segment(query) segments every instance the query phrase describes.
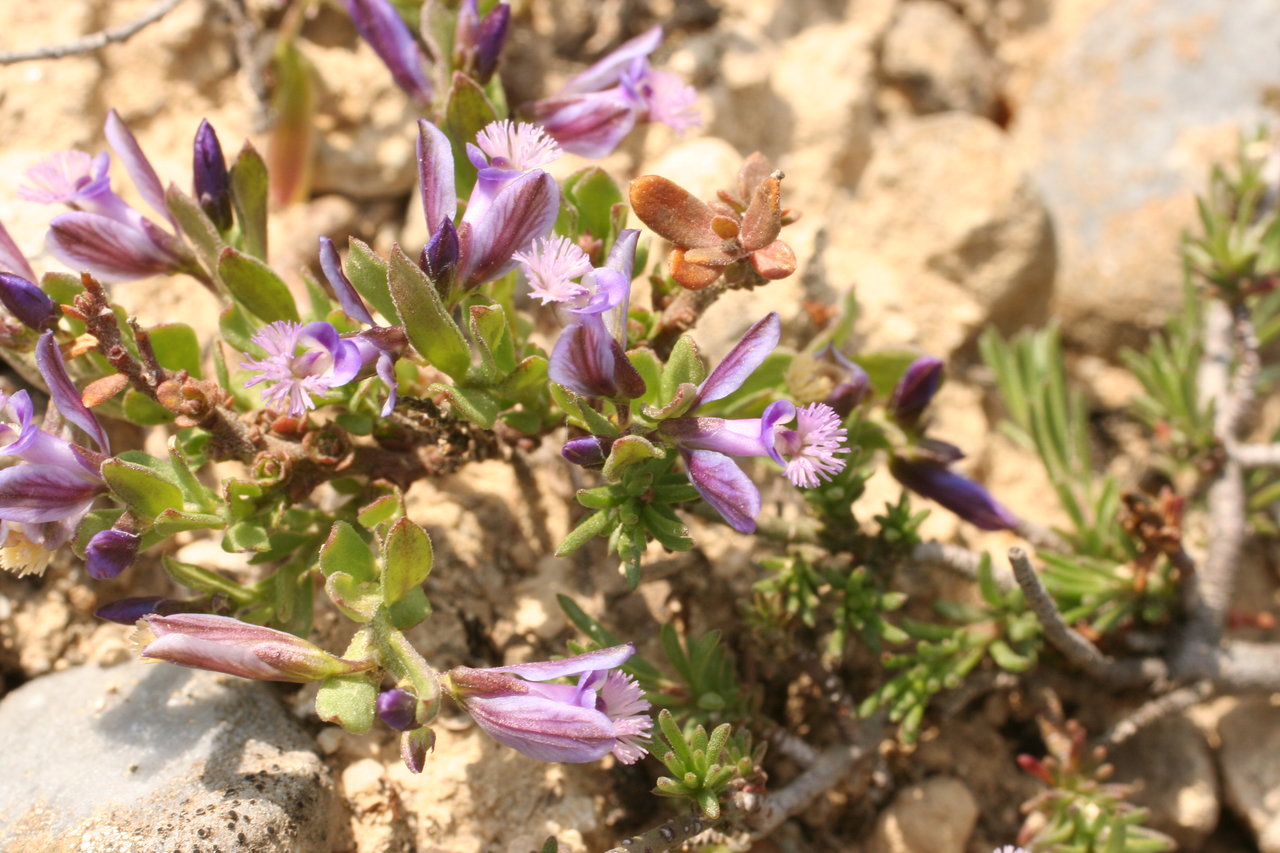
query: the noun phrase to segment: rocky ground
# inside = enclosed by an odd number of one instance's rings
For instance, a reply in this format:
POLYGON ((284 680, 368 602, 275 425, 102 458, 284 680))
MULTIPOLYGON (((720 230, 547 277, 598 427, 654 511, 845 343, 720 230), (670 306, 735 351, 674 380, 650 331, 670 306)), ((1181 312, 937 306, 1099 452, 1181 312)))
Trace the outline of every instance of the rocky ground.
MULTIPOLYGON (((729 182, 744 154, 761 149, 786 172, 785 203, 805 214, 787 233, 801 260, 798 275, 711 309, 697 332, 713 358, 766 310, 779 311, 793 343, 813 332, 812 306, 857 291, 866 346, 911 345, 948 359, 953 381, 936 407, 940 433, 969 450, 971 467, 1008 504, 1053 522, 1038 466, 994 433, 989 379, 975 363, 978 333, 1061 322, 1076 374, 1087 380, 1097 412, 1122 411, 1134 387, 1113 365, 1120 348, 1141 343, 1182 298, 1177 248, 1211 164, 1233 151, 1238 136, 1276 118, 1280 16, 1269 0, 530 0, 518 3, 504 72, 516 101, 541 95, 587 61, 658 21, 668 28, 662 61, 699 87, 705 126, 681 138, 658 126, 637 133, 604 164, 618 178, 658 172, 703 195, 729 182)), ((0 578, 0 846, 3 850, 484 851, 526 853, 554 833, 566 850, 601 849, 658 814, 646 798, 648 768, 546 766, 500 748, 461 718, 445 718, 436 752, 420 777, 405 772, 390 735, 355 738, 317 723, 309 693, 130 663, 124 629, 93 620, 96 603, 161 588, 162 573, 143 565, 112 582, 87 584, 78 565, 57 565, 42 578, 0 578)), ((704 525, 693 555, 657 565, 653 580, 632 594, 589 553, 567 560, 548 556, 569 525, 571 487, 545 447, 523 472, 493 461, 414 489, 411 515, 437 542, 431 599, 446 603, 415 639, 434 661, 476 653, 530 657, 573 636, 554 595, 571 591, 591 612, 647 629, 699 595, 747 594, 754 576, 744 539, 704 525), (716 588, 685 576, 715 566, 716 588)), ((0 67, 0 218, 39 267, 46 212, 12 192, 24 169, 53 149, 101 150, 104 111, 117 108, 167 181, 190 175, 190 138, 200 118, 209 118, 229 149, 242 137, 263 141, 251 67, 265 49, 214 0, 186 0, 154 27, 94 54, 0 67)), ((884 755, 868 798, 852 801, 836 789, 758 850, 983 853, 1014 838, 1018 805, 1036 790, 1012 762, 1029 717, 1015 695, 992 693, 927 730, 916 751, 884 755)), ((413 111, 339 12, 326 6, 304 26, 303 50, 319 72, 315 197, 274 217, 272 264, 287 273, 312 263, 317 234, 362 236, 380 250, 423 240, 413 190, 413 111)), ((1280 851, 1280 708, 1264 699, 1225 699, 1145 732, 1115 757, 1121 778, 1144 780, 1137 798, 1186 851, 1280 851)), ((0 51, 60 43, 143 14, 151 0, 72 0, 56 5, 0 3, 0 51)), ((193 284, 142 283, 117 291, 144 320, 178 319, 210 332, 214 326, 209 296, 193 284)), ((1277 611, 1277 554, 1259 554, 1241 589, 1254 606, 1277 611)), ((181 557, 237 571, 244 564, 204 542, 187 543, 181 557)), ((963 535, 956 521, 935 512, 927 532, 944 540, 963 535)), ((246 0, 249 21, 272 19, 278 0, 246 0)), ((896 487, 876 479, 869 500, 896 496, 896 487)))

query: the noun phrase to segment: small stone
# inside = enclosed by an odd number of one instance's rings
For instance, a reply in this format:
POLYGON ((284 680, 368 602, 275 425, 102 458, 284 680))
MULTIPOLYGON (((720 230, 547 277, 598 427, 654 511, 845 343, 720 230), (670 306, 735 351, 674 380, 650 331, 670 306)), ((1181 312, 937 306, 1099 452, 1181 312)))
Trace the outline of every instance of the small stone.
POLYGON ((335 812, 333 785, 309 738, 295 725, 267 685, 161 664, 133 663, 108 669, 85 665, 30 681, 0 701, 0 755, 4 755, 4 773, 0 774, 0 849, 39 853, 76 849, 107 853, 166 853, 174 849, 250 849, 267 853, 321 853, 330 850, 330 822, 335 812))
POLYGON ((967 841, 972 833, 978 817, 978 805, 974 796, 962 782, 952 777, 938 776, 899 791, 877 820, 869 847, 871 853, 964 853, 967 841))
POLYGON ((1219 760, 1227 802, 1234 811, 1243 818, 1254 835, 1261 853, 1280 853, 1280 763, 1275 759, 1280 753, 1280 709, 1262 697, 1241 698, 1236 706, 1219 720, 1218 731, 1221 742, 1219 760))
POLYGON ((1116 768, 1115 781, 1123 783, 1136 782, 1138 787, 1129 799, 1133 804, 1150 809, 1151 816, 1144 824, 1173 837, 1181 850, 1198 850, 1217 824, 1220 811, 1217 778, 1211 753, 1203 735, 1186 716, 1172 716, 1155 723, 1113 751, 1110 757, 1116 768))

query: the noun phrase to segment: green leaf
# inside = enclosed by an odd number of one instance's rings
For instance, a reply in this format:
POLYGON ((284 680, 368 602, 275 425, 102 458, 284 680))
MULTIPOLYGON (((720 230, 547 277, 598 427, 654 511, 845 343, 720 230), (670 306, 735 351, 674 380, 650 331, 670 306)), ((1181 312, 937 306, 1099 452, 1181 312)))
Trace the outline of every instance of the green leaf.
POLYGON ((909 365, 919 357, 920 353, 916 350, 896 349, 890 349, 860 354, 851 359, 865 370, 876 394, 887 399, 892 393, 896 384, 903 375, 909 365))
POLYGON ((421 586, 431 571, 433 559, 432 543, 429 536, 423 529, 406 518, 401 520, 394 525, 385 540, 383 550, 382 595, 384 603, 391 605, 405 597, 412 590, 421 586))
POLYGON ((681 384, 690 383, 696 386, 702 382, 706 375, 706 368, 699 355, 697 345, 690 336, 686 335, 680 338, 673 348, 662 374, 659 400, 663 402, 670 401, 681 384))
POLYGON ((153 426, 171 423, 177 416, 146 395, 129 387, 125 392, 121 405, 124 416, 129 422, 142 426, 153 426))
POLYGON ((327 576, 325 583, 326 594, 343 613, 355 621, 364 623, 372 620, 381 603, 381 597, 376 585, 372 583, 358 581, 344 571, 335 571, 327 576))
POLYGON ((424 590, 420 587, 415 587, 409 591, 405 597, 388 607, 388 614, 394 627, 400 630, 407 630, 424 621, 431 614, 432 609, 424 590))
POLYGON ((485 429, 491 429, 500 409, 500 404, 489 391, 479 388, 471 388, 434 383, 428 387, 428 391, 444 398, 456 412, 472 423, 485 429))
POLYGON ((481 306, 476 304, 469 309, 472 337, 482 346, 482 353, 486 355, 498 374, 505 376, 515 369, 516 361, 514 345, 503 309, 500 305, 481 306))
POLYGON ((471 352, 463 333, 446 309, 437 290, 423 271, 397 246, 392 248, 388 278, 391 295, 399 318, 413 347, 432 364, 456 380, 463 378, 471 364, 471 352))
POLYGON ((267 208, 268 204, 268 175, 265 161, 247 140, 229 171, 232 201, 240 231, 243 251, 265 262, 268 258, 267 208))
POLYGON ((339 521, 334 524, 328 537, 319 552, 319 568, 326 577, 341 570, 361 582, 372 582, 377 579, 378 571, 373 550, 348 522, 339 521))
POLYGON ((404 510, 402 498, 399 493, 382 495, 360 509, 357 515, 357 520, 362 527, 371 530, 379 525, 387 523, 403 515, 404 510))
POLYGON ((183 502, 182 494, 178 486, 151 468, 125 461, 121 458, 112 458, 101 465, 101 474, 108 486, 127 508, 141 518, 150 521, 167 509, 181 509, 183 502))
POLYGON ((575 173, 565 180, 563 186, 565 198, 577 211, 578 233, 587 232, 601 240, 608 240, 612 235, 611 211, 615 205, 623 203, 623 197, 619 188, 604 170, 593 166, 575 173))
POLYGON ((259 319, 268 323, 285 320, 299 323, 300 317, 294 299, 285 282, 261 260, 228 247, 223 250, 219 258, 218 269, 219 276, 226 285, 234 300, 259 319))
POLYGON ((636 401, 641 404, 658 405, 663 371, 663 366, 651 348, 639 348, 628 351, 627 357, 644 381, 646 392, 636 401))
POLYGON ((610 510, 599 510, 584 518, 564 539, 555 552, 555 556, 565 556, 576 550, 588 541, 598 535, 604 535, 618 525, 610 510))
POLYGON ((226 523, 221 516, 205 513, 197 513, 185 512, 174 509, 166 509, 159 513, 153 521, 153 528, 161 537, 167 537, 179 532, 187 530, 206 529, 222 529, 226 523))
POLYGON ((193 377, 202 378, 202 361, 200 344, 195 332, 190 326, 182 323, 167 323, 151 327, 147 332, 157 360, 162 367, 171 370, 184 370, 193 377))
POLYGON ((652 459, 660 459, 665 457, 666 451, 639 435, 627 435, 616 440, 613 444, 608 458, 605 463, 602 473, 607 482, 618 482, 630 467, 652 459))
POLYGON ((354 734, 367 733, 373 725, 378 689, 378 684, 367 674, 360 673, 351 675, 331 676, 322 683, 316 696, 316 713, 322 720, 340 725, 343 729, 354 734))
POLYGON ((358 294, 388 321, 394 322, 398 316, 390 291, 388 281, 388 264, 365 243, 352 236, 349 240, 349 251, 344 262, 344 270, 358 294))
POLYGON ((230 552, 245 552, 260 553, 268 551, 270 547, 270 537, 260 520, 256 519, 251 520, 247 519, 235 523, 225 530, 221 545, 224 550, 230 552))
POLYGON ((536 405, 549 386, 547 359, 539 355, 532 355, 519 362, 497 389, 501 396, 514 402, 530 406, 536 405))
POLYGON ((217 228, 200 207, 197 202, 171 183, 165 193, 166 206, 176 221, 181 232, 191 243, 200 262, 211 275, 216 277, 221 253, 227 246, 217 228))
POLYGON ((225 596, 240 606, 251 603, 254 598, 253 593, 231 580, 203 567, 178 561, 168 556, 164 556, 161 560, 166 571, 176 583, 198 592, 225 596))
POLYGON ((459 198, 469 198, 476 181, 476 173, 467 155, 465 144, 473 141, 477 133, 487 125, 501 117, 482 89, 474 80, 459 72, 455 72, 446 99, 442 129, 451 142, 456 166, 456 190, 459 198))

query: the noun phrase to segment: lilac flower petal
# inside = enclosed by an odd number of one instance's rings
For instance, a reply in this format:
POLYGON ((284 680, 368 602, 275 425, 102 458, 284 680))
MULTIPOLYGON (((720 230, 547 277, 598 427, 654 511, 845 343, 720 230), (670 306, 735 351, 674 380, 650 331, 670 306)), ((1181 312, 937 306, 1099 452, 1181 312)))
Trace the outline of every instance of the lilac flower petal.
POLYGON ((506 695, 493 697, 470 697, 463 705, 479 726, 497 741, 537 760, 566 763, 588 763, 599 759, 611 751, 616 741, 614 724, 605 714, 597 710, 569 705, 533 695, 506 695))
POLYGON ((513 674, 532 681, 547 681, 562 677, 601 670, 613 669, 621 665, 634 655, 636 650, 633 643, 626 644, 595 650, 554 661, 542 661, 499 667, 486 668, 481 671, 513 674))
POLYGON ((67 469, 46 465, 24 464, 0 470, 0 519, 28 524, 62 520, 85 513, 95 497, 105 491, 105 487, 67 469))
POLYGON ((715 417, 681 417, 663 421, 660 431, 683 448, 693 450, 708 450, 734 457, 764 457, 773 455, 771 426, 766 430, 761 419, 727 419, 715 417))
POLYGON ((137 190, 147 204, 171 223, 176 231, 177 227, 165 203, 165 194, 162 184, 149 160, 143 152, 134 136, 113 108, 109 111, 104 130, 107 141, 124 166, 137 190))
POLYGON ((767 449, 770 456, 776 463, 785 467, 786 463, 776 448, 775 427, 780 424, 789 422, 796 417, 796 406, 790 402, 785 400, 771 402, 762 414, 760 438, 761 442, 767 449))
POLYGON ((729 456, 709 450, 682 450, 691 481, 701 496, 738 532, 750 533, 755 531, 755 516, 760 512, 761 502, 759 492, 750 479, 729 456))
POLYGON ((27 261, 1 222, 0 223, 0 272, 9 272, 17 274, 30 281, 35 281, 37 277, 27 261))
POLYGON ((75 270, 86 270, 108 282, 135 280, 173 271, 176 259, 156 244, 147 231, 97 214, 85 212, 68 212, 51 219, 47 240, 48 249, 60 261, 75 270))
POLYGON ((752 326, 743 337, 707 377, 699 388, 698 405, 723 398, 738 389, 776 347, 780 338, 780 321, 777 313, 771 313, 752 326))
POLYGON ((624 72, 636 59, 646 57, 654 51, 661 44, 663 33, 661 26, 655 26, 644 33, 624 43, 591 66, 574 77, 562 88, 559 94, 564 95, 597 91, 617 83, 624 72))
POLYGON ((18 275, 0 271, 0 303, 16 318, 31 329, 42 331, 56 324, 61 315, 59 308, 46 293, 30 281, 18 275))
POLYGON ((641 106, 619 87, 602 92, 549 98, 533 103, 529 108, 530 117, 542 125, 564 150, 585 157, 599 159, 612 153, 635 125, 641 106))
POLYGON ((395 371, 395 359, 391 354, 384 352, 378 356, 376 364, 376 372, 379 377, 388 387, 388 394, 380 413, 383 418, 388 417, 394 409, 398 398, 398 381, 395 371))
POLYGON ((83 404, 80 393, 71 380, 51 330, 42 335, 36 347, 36 360, 37 366, 48 387, 54 403, 63 417, 83 430, 97 445, 98 449, 109 454, 109 442, 105 431, 95 415, 83 404))
POLYGON ((432 94, 432 85, 425 71, 426 57, 408 26, 392 4, 384 0, 342 0, 358 33, 373 49, 390 71, 395 82, 421 106, 429 105, 432 94))
POLYGON ((85 563, 87 574, 96 579, 110 579, 117 576, 133 563, 137 556, 141 539, 140 535, 117 529, 108 529, 99 532, 91 538, 85 550, 85 563))
POLYGON ((454 158, 449 140, 434 124, 422 118, 418 121, 419 133, 417 144, 417 154, 420 188, 426 225, 433 236, 437 233, 444 219, 452 221, 457 212, 458 202, 456 190, 454 158))
POLYGON ((369 325, 374 325, 373 318, 343 270, 337 250, 331 239, 322 235, 319 240, 320 245, 319 256, 321 267, 344 312, 353 319, 369 325))
POLYGON ((617 356, 615 352, 616 343, 608 333, 598 315, 588 315, 566 327, 557 339, 549 359, 549 379, 587 397, 614 397, 618 390, 614 377, 617 356))
POLYGON ((558 214, 560 201, 558 184, 550 175, 541 171, 533 171, 516 178, 500 191, 479 222, 473 222, 466 246, 461 252, 463 269, 459 271, 459 278, 464 288, 470 288, 501 277, 516 266, 514 253, 528 246, 534 239, 548 234, 558 214))
POLYGON ((1019 524, 1018 518, 990 495, 983 486, 953 472, 946 467, 932 462, 915 462, 895 457, 890 462, 890 472, 903 485, 917 494, 937 502, 963 519, 984 530, 997 530, 1012 529, 1019 524))

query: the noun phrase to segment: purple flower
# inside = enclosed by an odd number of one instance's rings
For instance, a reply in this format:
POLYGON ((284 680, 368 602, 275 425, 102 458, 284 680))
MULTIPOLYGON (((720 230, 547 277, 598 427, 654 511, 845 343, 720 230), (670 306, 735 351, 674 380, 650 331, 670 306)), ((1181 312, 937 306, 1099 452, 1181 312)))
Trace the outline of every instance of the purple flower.
POLYGON ((696 92, 675 74, 651 69, 647 57, 661 44, 662 28, 656 27, 627 42, 569 81, 555 96, 535 102, 526 111, 570 152, 593 158, 608 156, 639 120, 662 122, 679 131, 701 125, 701 119, 696 108, 696 92))
POLYGON ((130 597, 110 602, 97 608, 94 615, 102 619, 126 625, 133 625, 141 618, 149 614, 167 615, 178 612, 182 612, 184 608, 193 608, 192 603, 156 596, 130 597))
POLYGON ((51 298, 41 289, 30 281, 16 274, 0 271, 0 303, 16 318, 31 329, 42 331, 54 327, 61 315, 61 311, 51 298))
POLYGON ((142 617, 133 639, 144 659, 161 660, 188 667, 209 670, 251 679, 304 683, 338 675, 349 674, 373 668, 374 661, 352 661, 339 658, 295 635, 223 616, 187 613, 168 616, 150 614, 142 617))
POLYGON ((341 338, 333 325, 322 321, 304 325, 288 321, 277 321, 263 328, 251 340, 268 353, 265 359, 246 359, 241 364, 242 369, 255 371, 259 374, 245 383, 246 388, 268 382, 263 391, 263 400, 266 405, 285 409, 290 415, 297 417, 316 407, 313 395, 322 395, 355 379, 360 372, 368 355, 353 340, 341 338))
POLYGON ((592 271, 589 257, 578 245, 562 235, 554 235, 550 237, 537 239, 526 251, 515 253, 513 257, 520 262, 529 281, 531 297, 541 300, 542 304, 573 302, 589 293, 589 287, 574 280, 592 271))
POLYGON ((890 462, 890 473, 904 486, 919 495, 937 502, 958 516, 982 529, 994 531, 1015 528, 1020 520, 993 497, 984 487, 950 470, 947 462, 957 457, 952 455, 945 461, 920 455, 911 458, 895 454, 890 462))
MULTIPOLYGON (((35 425, 33 406, 26 390, 10 396, 0 395, 0 457, 10 457, 20 462, 0 470, 0 567, 22 574, 44 571, 54 552, 71 539, 77 525, 106 488, 98 472, 105 457, 100 453, 72 443, 35 425)), ((35 361, 63 418, 85 430, 102 451, 107 449, 105 431, 85 406, 66 372, 52 332, 46 332, 37 344, 35 361)))
MULTIPOLYGON (((631 399, 643 395, 645 388, 644 380, 626 357, 626 315, 638 233, 637 229, 622 229, 617 237, 604 266, 585 273, 575 295, 563 303, 565 312, 574 317, 558 338, 549 360, 549 378, 583 396, 631 399), (605 314, 611 319, 606 325, 605 314)), ((562 293, 569 290, 563 282, 552 287, 562 293)))
POLYGON ((505 275, 518 263, 513 255, 550 231, 559 211, 559 189, 554 179, 538 167, 555 154, 555 144, 532 125, 495 122, 483 129, 467 151, 481 173, 455 234, 450 234, 458 203, 452 150, 448 138, 432 123, 420 119, 418 147, 419 177, 425 218, 430 232, 425 268, 439 286, 446 267, 452 271, 450 284, 464 292, 505 275))
POLYGON ((80 151, 59 152, 27 172, 28 185, 19 188, 19 195, 30 201, 66 204, 73 211, 52 218, 46 240, 50 253, 71 268, 86 270, 106 281, 127 281, 164 273, 184 272, 199 275, 197 263, 176 232, 176 225, 167 210, 160 181, 129 130, 112 109, 104 126, 107 140, 124 165, 140 195, 168 221, 171 231, 159 226, 125 202, 111 189, 107 172, 109 157, 105 152, 93 158, 80 151))
POLYGON ((141 539, 138 534, 119 529, 108 529, 96 533, 90 540, 85 549, 85 563, 87 574, 96 579, 112 579, 133 563, 137 556, 141 539))
POLYGON ((390 71, 395 82, 421 106, 429 106, 432 95, 432 85, 425 72, 426 57, 410 29, 393 5, 387 0, 342 0, 358 34, 367 42, 390 71))
POLYGON ((7 272, 16 274, 29 281, 35 281, 37 277, 30 265, 13 240, 1 222, 0 224, 0 272, 7 272))
POLYGON ((769 457, 783 467, 784 475, 797 487, 813 488, 843 470, 846 461, 839 457, 849 451, 842 444, 847 434, 837 413, 827 404, 814 403, 799 409, 787 400, 770 403, 760 418, 730 419, 695 415, 700 406, 724 397, 738 389, 778 344, 781 321, 772 313, 752 327, 701 384, 688 415, 663 421, 659 431, 677 446, 684 457, 692 484, 735 530, 752 533, 760 506, 759 490, 730 457, 769 457))
POLYGON ((626 644, 553 661, 482 669, 456 667, 441 677, 443 686, 491 737, 533 758, 551 762, 584 763, 598 760, 611 751, 620 762, 633 764, 647 753, 642 740, 653 725, 646 713, 651 707, 636 681, 616 669, 634 654, 634 645, 626 644), (549 684, 544 682, 567 676, 579 676, 575 684, 549 684))

